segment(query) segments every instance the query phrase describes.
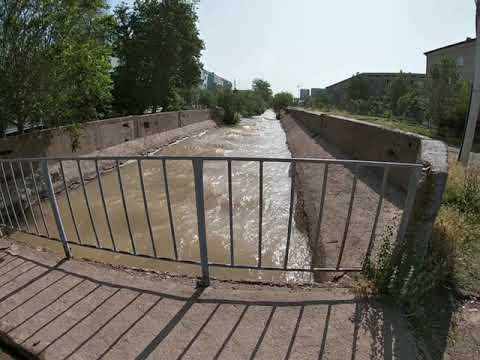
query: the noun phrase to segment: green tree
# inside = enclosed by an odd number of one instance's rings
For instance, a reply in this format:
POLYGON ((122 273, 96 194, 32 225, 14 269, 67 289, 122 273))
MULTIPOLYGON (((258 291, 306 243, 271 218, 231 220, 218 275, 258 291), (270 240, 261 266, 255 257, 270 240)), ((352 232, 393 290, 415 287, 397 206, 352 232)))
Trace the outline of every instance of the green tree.
POLYGON ((15 125, 21 134, 26 124, 41 123, 46 126, 52 126, 81 121, 102 116, 108 109, 111 87, 109 58, 110 54, 109 35, 111 31, 112 19, 106 12, 107 6, 105 0, 95 0, 84 2, 61 0, 24 0, 22 1, 4 1, 0 3, 0 92, 0 109, 1 129, 2 133, 8 125, 15 125))
POLYGON ((448 135, 453 131, 454 135, 460 135, 464 126, 468 109, 469 93, 469 88, 466 82, 461 79, 455 62, 452 58, 444 57, 440 63, 433 66, 427 82, 428 104, 428 115, 430 119, 437 127, 440 135, 444 136, 448 135))
POLYGON ((217 93, 206 89, 204 89, 200 91, 199 98, 199 104, 205 107, 210 108, 214 108, 217 104, 217 93))
POLYGON ((233 91, 230 87, 226 87, 219 90, 218 95, 218 105, 222 108, 224 113, 223 117, 223 121, 227 124, 232 125, 237 123, 240 121, 239 108, 239 99, 237 90, 233 91))
POLYGON ((404 96, 411 90, 411 86, 405 74, 401 70, 398 75, 393 79, 387 87, 386 92, 387 96, 390 101, 390 106, 392 111, 394 115, 402 115, 403 113, 398 108, 398 103, 400 99, 404 96))
POLYGON ((350 81, 347 88, 347 95, 349 100, 367 100, 369 96, 369 89, 367 81, 359 74, 357 72, 357 75, 353 76, 350 81))
POLYGON ((199 84, 201 68, 200 57, 204 45, 199 36, 197 26, 196 1, 180 0, 146 0, 136 0, 131 10, 124 3, 115 9, 115 17, 117 21, 117 28, 115 34, 115 55, 119 60, 119 65, 115 70, 114 77, 114 85, 115 107, 118 112, 127 113, 143 113, 147 108, 155 112, 160 108, 167 109, 171 108, 170 102, 176 99, 180 88, 186 101, 192 88, 199 84))
POLYGON ((270 83, 264 80, 258 78, 253 80, 252 85, 252 89, 264 102, 266 107, 267 107, 271 106, 273 97, 272 96, 273 94, 270 83))
POLYGON ((237 90, 238 106, 238 111, 245 117, 249 117, 263 114, 267 108, 267 106, 263 98, 259 93, 252 90, 237 90))
POLYGON ((292 94, 287 92, 281 92, 274 95, 272 105, 275 112, 278 113, 282 110, 284 110, 289 106, 293 105, 294 98, 292 94))

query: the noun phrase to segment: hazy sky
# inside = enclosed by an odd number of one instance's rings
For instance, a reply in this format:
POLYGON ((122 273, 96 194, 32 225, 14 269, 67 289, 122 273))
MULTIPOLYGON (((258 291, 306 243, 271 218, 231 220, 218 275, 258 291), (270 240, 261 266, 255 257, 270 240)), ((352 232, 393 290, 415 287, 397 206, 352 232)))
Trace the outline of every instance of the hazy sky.
MULTIPOLYGON (((274 91, 286 90, 298 94, 297 86, 308 88, 327 86, 359 72, 392 72, 402 70, 408 72, 425 72, 426 62, 424 52, 438 47, 465 40, 467 36, 475 37, 475 0, 255 0, 201 0, 198 11, 200 34, 206 45, 201 59, 206 68, 232 81, 236 79, 238 88, 248 88, 253 78, 260 77, 269 81, 274 91)), ((119 0, 110 0, 110 4, 117 4, 119 0)))

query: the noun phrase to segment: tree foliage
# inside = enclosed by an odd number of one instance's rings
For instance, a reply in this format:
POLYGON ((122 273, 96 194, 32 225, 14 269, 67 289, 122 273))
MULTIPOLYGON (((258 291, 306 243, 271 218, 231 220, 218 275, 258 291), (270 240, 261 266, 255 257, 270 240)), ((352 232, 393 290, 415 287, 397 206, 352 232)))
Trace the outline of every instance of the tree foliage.
POLYGON ((204 45, 199 36, 197 25, 196 2, 185 0, 152 0, 146 1, 136 0, 131 10, 124 3, 115 9, 116 28, 114 52, 119 61, 119 65, 113 73, 114 85, 115 108, 118 112, 131 114, 142 113, 147 109, 151 109, 154 113, 158 108, 169 109, 174 108, 172 101, 177 105, 179 104, 178 96, 182 96, 188 101, 189 93, 199 82, 201 69, 200 56, 204 45))
POLYGON ((347 88, 347 94, 349 99, 352 100, 364 100, 368 99, 369 95, 368 84, 366 80, 359 74, 355 75, 351 79, 347 88))
POLYGON ((285 110, 287 107, 292 105, 294 101, 294 98, 292 94, 287 92, 281 92, 274 95, 273 100, 273 105, 272 105, 275 112, 280 112, 281 110, 285 110))
POLYGON ((273 94, 270 83, 264 80, 258 78, 253 80, 252 85, 252 89, 259 98, 262 99, 265 104, 265 108, 271 106, 272 102, 272 96, 273 94))
POLYGON ((78 1, 56 0, 1 1, 0 8, 0 115, 2 133, 10 125, 16 126, 21 134, 26 124, 41 124, 45 126, 53 126, 82 121, 102 116, 108 109, 111 85, 109 60, 111 52, 109 37, 113 24, 112 17, 106 14, 107 6, 105 0, 78 1))
POLYGON ((427 87, 428 95, 428 115, 433 122, 438 128, 441 135, 448 135, 448 128, 453 129, 456 135, 460 135, 463 129, 468 109, 469 95, 469 88, 466 82, 461 79, 454 59, 444 57, 439 64, 434 65, 429 76, 427 87))
POLYGON ((408 93, 411 89, 411 85, 408 80, 405 74, 401 70, 396 77, 391 81, 391 83, 387 86, 386 93, 389 99, 391 108, 394 115, 400 115, 404 114, 398 109, 398 104, 400 99, 408 93))

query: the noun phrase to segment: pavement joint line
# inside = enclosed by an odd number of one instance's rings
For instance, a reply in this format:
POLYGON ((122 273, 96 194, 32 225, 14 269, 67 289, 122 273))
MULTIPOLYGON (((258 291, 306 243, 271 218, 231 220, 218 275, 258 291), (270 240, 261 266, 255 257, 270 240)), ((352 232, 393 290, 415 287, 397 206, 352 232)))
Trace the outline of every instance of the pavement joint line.
POLYGON ((52 282, 43 287, 19 304, 18 304, 13 308, 8 311, 4 314, 0 316, 0 320, 7 316, 12 312, 16 310, 29 301, 33 299, 33 298, 49 288, 63 279, 67 276, 66 274, 61 276, 52 282))
POLYGON ((142 293, 138 292, 139 293, 135 294, 129 302, 125 304, 117 311, 111 316, 97 329, 86 339, 82 342, 67 355, 63 358, 65 360, 69 358, 77 351, 86 344, 92 339, 113 320, 118 316, 134 302, 139 298, 142 293))
POLYGON ((8 333, 12 332, 13 331, 17 328, 21 326, 25 323, 44 310, 56 302, 64 296, 76 288, 80 285, 85 282, 85 280, 81 280, 73 286, 63 292, 58 296, 40 309, 35 312, 20 323, 13 328, 8 331, 8 333))
POLYGON ((85 295, 76 300, 76 301, 63 310, 53 318, 48 321, 22 341, 21 344, 23 344, 34 336, 43 329, 59 318, 61 316, 85 299, 95 291, 102 286, 100 285, 96 285, 85 295))
POLYGON ((114 348, 114 347, 135 325, 148 315, 153 308, 160 303, 161 300, 163 300, 163 297, 159 297, 154 303, 150 305, 146 311, 139 317, 125 330, 118 336, 115 340, 98 358, 98 360, 102 359, 110 350, 114 348))
POLYGON ((116 294, 121 290, 117 289, 100 302, 99 304, 88 312, 67 329, 58 336, 56 338, 40 351, 35 355, 39 355, 43 353, 54 344, 63 337, 74 328, 82 322, 97 310, 116 294))

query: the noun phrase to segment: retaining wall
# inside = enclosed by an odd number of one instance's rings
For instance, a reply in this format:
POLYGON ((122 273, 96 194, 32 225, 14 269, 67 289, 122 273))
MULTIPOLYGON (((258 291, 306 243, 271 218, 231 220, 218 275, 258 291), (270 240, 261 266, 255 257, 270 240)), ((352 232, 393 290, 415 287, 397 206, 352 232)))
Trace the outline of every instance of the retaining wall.
MULTIPOLYGON (((73 151, 77 155, 84 155, 142 137, 171 130, 192 124, 205 121, 212 118, 209 110, 194 110, 190 111, 169 112, 121 117, 89 122, 82 124, 80 134, 78 147, 73 151)), ((66 126, 53 129, 48 129, 11 137, 0 139, 0 156, 9 158, 47 156, 52 157, 73 154, 72 139, 66 126)))
MULTIPOLYGON (((414 209, 406 232, 408 240, 413 250, 420 255, 424 254, 429 242, 434 222, 440 206, 447 179, 448 167, 448 150, 445 143, 417 135, 395 130, 353 119, 343 117, 311 112, 304 110, 291 108, 282 121, 293 156, 314 156, 314 154, 304 152, 304 143, 314 140, 328 143, 338 150, 345 158, 361 160, 418 163, 423 164, 423 169, 414 203, 414 209)), ((409 182, 410 171, 395 169, 391 169, 389 176, 390 183, 406 192, 409 182)), ((318 194, 313 194, 316 199, 304 198, 306 214, 310 222, 309 227, 314 229, 313 222, 317 215, 318 194)), ((305 176, 302 172, 297 171, 300 184, 311 187, 322 180, 305 176)))

